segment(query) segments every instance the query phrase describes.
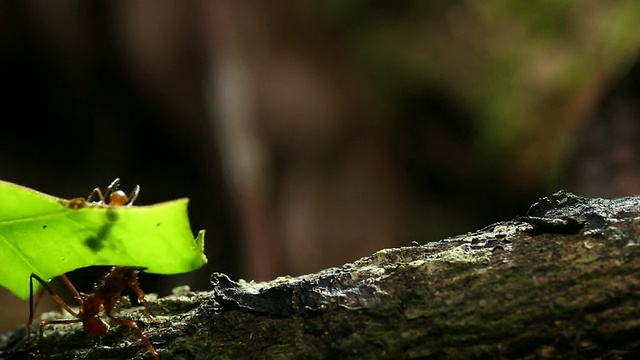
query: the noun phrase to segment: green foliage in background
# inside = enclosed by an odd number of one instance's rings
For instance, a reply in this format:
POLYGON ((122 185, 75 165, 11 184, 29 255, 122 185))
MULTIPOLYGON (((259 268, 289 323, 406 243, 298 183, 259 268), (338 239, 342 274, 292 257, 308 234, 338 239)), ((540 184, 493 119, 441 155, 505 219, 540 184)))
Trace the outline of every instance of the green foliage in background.
POLYGON ((174 274, 192 271, 208 262, 204 254, 204 231, 200 231, 194 242, 187 215, 187 199, 181 199, 149 206, 133 206, 111 207, 93 203, 77 209, 68 207, 69 201, 48 195, 11 183, 0 181, 0 283, 22 299, 29 298, 29 275, 34 273, 47 280, 73 270, 89 266, 102 265, 128 266, 145 268, 146 272, 162 274, 174 274))
POLYGON ((475 157, 489 168, 511 167, 519 160, 525 178, 562 165, 562 161, 572 150, 572 137, 576 136, 598 97, 612 79, 621 74, 637 59, 640 46, 640 2, 633 0, 584 2, 576 0, 536 0, 524 2, 501 0, 487 2, 459 1, 423 1, 379 2, 330 0, 316 3, 317 8, 348 42, 348 48, 354 49, 359 69, 364 69, 377 84, 378 91, 387 93, 388 98, 400 98, 413 89, 434 89, 451 97, 472 116, 472 128, 478 129, 474 139, 476 148, 475 157), (544 164, 528 173, 529 162, 538 162, 544 164))

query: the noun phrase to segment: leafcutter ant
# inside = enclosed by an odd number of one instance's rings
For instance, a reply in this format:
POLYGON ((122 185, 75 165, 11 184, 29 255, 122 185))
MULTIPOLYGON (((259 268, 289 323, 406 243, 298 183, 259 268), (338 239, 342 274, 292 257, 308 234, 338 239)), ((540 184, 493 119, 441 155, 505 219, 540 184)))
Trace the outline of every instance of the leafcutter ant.
POLYGON ((118 189, 121 180, 117 177, 106 189, 104 195, 99 187, 94 188, 87 198, 76 198, 69 200, 61 200, 61 203, 65 206, 72 209, 78 209, 91 206, 109 207, 124 206, 131 206, 138 196, 140 191, 139 185, 136 185, 132 192, 127 196, 125 192, 118 189), (97 197, 99 201, 92 201, 97 197))
MULTIPOLYGON (((77 312, 70 308, 53 290, 42 278, 35 274, 30 275, 30 309, 27 331, 27 354, 30 359, 30 336, 34 313, 33 284, 34 279, 43 286, 36 298, 36 307, 44 290, 66 311, 76 319, 65 319, 41 321, 39 328, 39 353, 40 359, 44 359, 42 341, 44 327, 51 324, 68 324, 81 322, 86 332, 95 336, 105 335, 110 326, 98 315, 103 311, 110 320, 120 325, 126 326, 136 331, 137 335, 154 358, 159 360, 160 357, 134 321, 113 317, 112 312, 119 301, 123 290, 128 287, 136 293, 139 301, 144 305, 145 316, 153 322, 157 322, 150 314, 144 293, 140 288, 137 276, 141 269, 132 267, 112 267, 104 279, 95 284, 93 293, 87 294, 78 292, 65 274, 59 276, 79 303, 79 311, 77 312)), ((95 188, 87 198, 78 198, 67 201, 65 206, 76 209, 88 206, 130 206, 138 196, 141 187, 137 186, 128 196, 122 191, 117 189, 120 183, 117 178, 106 188, 104 195, 99 188, 95 188), (98 201, 92 201, 97 195, 98 201)))

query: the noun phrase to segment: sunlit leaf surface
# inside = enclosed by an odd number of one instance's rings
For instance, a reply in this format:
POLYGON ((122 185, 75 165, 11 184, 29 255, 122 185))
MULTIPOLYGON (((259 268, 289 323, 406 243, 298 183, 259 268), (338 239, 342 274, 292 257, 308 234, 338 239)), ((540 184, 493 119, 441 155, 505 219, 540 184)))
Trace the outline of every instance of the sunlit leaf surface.
POLYGON ((204 245, 204 230, 200 232, 194 241, 187 215, 188 198, 147 206, 110 207, 89 202, 86 206, 75 209, 69 207, 69 201, 48 195, 11 183, 0 181, 0 285, 4 286, 21 298, 29 298, 29 275, 34 273, 47 280, 76 269, 96 265, 132 266, 145 268, 146 273, 173 274, 193 271, 208 262, 203 253, 204 245))

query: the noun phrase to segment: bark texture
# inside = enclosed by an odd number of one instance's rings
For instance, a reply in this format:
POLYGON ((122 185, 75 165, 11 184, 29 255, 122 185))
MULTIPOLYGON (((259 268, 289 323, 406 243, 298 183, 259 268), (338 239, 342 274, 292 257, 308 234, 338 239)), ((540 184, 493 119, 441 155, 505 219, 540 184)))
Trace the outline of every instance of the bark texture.
MULTIPOLYGON (((125 309, 118 315, 136 320, 163 359, 272 359, 371 358, 388 359, 449 358, 456 359, 479 358, 637 358, 640 354, 640 240, 640 196, 609 200, 581 198, 566 192, 559 192, 534 204, 526 215, 515 220, 491 225, 476 232, 427 244, 383 250, 350 264, 297 278, 284 277, 263 283, 233 281, 223 274, 212 274, 213 291, 207 292, 184 292, 150 302, 151 311, 161 322, 147 323, 139 308, 125 309)), ((95 359, 152 358, 130 329, 117 326, 99 341, 85 334, 79 326, 51 326, 45 331, 44 352, 49 359, 95 359)), ((0 358, 25 359, 26 330, 0 335, 0 358)), ((32 346, 32 354, 36 354, 37 346, 32 346)), ((37 345, 37 335, 31 341, 37 345)))

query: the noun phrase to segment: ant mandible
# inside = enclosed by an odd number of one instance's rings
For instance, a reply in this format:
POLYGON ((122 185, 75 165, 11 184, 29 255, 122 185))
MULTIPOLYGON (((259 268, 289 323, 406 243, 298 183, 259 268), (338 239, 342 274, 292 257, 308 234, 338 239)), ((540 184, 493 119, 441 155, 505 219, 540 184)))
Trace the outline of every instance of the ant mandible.
MULTIPOLYGON (((95 336, 105 335, 110 326, 98 315, 102 310, 111 321, 135 330, 137 335, 154 358, 159 360, 160 357, 134 321, 116 318, 111 313, 118 303, 122 292, 127 286, 137 294, 139 300, 144 306, 145 316, 153 322, 157 322, 150 314, 144 293, 140 288, 137 276, 141 269, 133 267, 116 267, 112 268, 102 281, 95 284, 93 293, 87 294, 78 292, 64 273, 60 277, 80 304, 79 312, 72 310, 53 290, 42 278, 35 274, 30 275, 30 311, 27 332, 27 354, 30 359, 30 334, 33 321, 34 304, 33 299, 33 283, 34 279, 42 285, 42 289, 37 293, 36 307, 44 290, 66 311, 76 319, 68 319, 41 321, 39 328, 39 359, 44 359, 42 341, 44 327, 51 324, 67 324, 81 322, 86 332, 95 336)), ((129 195, 118 189, 120 179, 116 178, 106 189, 104 195, 99 188, 95 188, 87 198, 78 198, 70 200, 66 205, 71 208, 81 208, 88 205, 109 206, 131 206, 139 194, 140 188, 138 184, 129 195), (92 201, 97 196, 99 201, 92 201)))

